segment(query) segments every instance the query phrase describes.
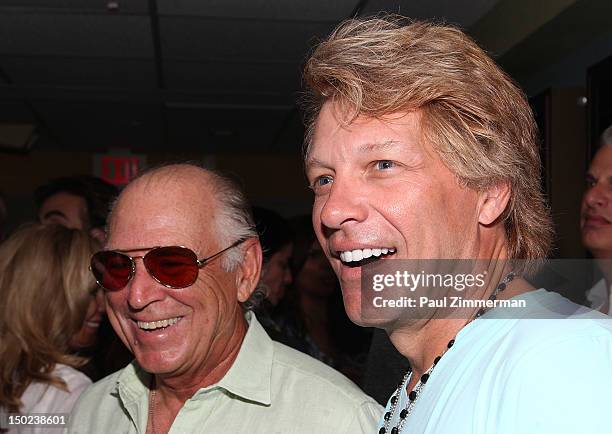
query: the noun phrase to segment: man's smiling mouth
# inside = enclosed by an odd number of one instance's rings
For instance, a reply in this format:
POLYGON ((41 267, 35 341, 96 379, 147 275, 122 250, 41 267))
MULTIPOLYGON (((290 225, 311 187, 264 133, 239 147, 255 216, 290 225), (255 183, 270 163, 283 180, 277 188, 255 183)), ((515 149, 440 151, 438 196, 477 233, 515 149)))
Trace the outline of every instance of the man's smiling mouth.
POLYGON ((183 317, 175 317, 167 319, 155 321, 137 321, 137 326, 141 329, 150 331, 151 330, 163 329, 171 326, 177 323, 183 317))
POLYGON ((339 252, 340 258, 343 264, 354 266, 360 266, 377 260, 395 253, 397 249, 386 247, 382 247, 378 248, 371 248, 357 249, 339 252))

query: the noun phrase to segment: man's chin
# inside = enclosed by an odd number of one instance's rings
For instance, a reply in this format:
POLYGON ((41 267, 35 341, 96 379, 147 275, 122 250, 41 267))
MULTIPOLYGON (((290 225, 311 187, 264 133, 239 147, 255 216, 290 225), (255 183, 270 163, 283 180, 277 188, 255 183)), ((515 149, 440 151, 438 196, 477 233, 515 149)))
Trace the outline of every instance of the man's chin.
POLYGON ((167 375, 171 374, 177 370, 180 363, 176 358, 165 357, 163 352, 145 351, 140 351, 136 350, 135 354, 135 358, 139 366, 145 371, 151 374, 158 375, 167 375))
POLYGON ((354 323, 359 326, 364 327, 373 327, 385 329, 387 328, 390 322, 388 318, 380 318, 367 312, 364 312, 360 303, 347 304, 345 299, 345 308, 348 318, 354 323))

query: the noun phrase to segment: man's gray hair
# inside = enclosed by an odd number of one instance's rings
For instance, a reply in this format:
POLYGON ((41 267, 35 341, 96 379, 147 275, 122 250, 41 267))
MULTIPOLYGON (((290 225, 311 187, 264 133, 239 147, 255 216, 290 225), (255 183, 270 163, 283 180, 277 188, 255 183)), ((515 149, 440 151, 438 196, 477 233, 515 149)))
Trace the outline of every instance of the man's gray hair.
POLYGON ((611 125, 601 134, 600 141, 600 146, 612 146, 612 125, 611 125))
MULTIPOLYGON (((204 169, 209 172, 211 179, 211 187, 214 195, 217 201, 217 211, 215 215, 215 222, 218 240, 220 248, 225 248, 240 239, 252 238, 257 236, 251 211, 251 207, 244 193, 238 184, 225 175, 210 169, 204 169)), ((232 249, 222 256, 222 266, 227 271, 233 271, 243 259, 243 250, 241 245, 232 249)))

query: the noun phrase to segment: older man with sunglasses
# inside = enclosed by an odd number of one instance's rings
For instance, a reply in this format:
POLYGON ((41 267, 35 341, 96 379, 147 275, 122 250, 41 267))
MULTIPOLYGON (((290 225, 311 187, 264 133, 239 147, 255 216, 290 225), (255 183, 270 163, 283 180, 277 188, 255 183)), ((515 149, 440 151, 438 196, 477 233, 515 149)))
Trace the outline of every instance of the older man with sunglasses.
POLYGON ((71 417, 68 432, 164 433, 169 432, 244 433, 290 432, 295 433, 372 433, 382 409, 346 378, 311 358, 270 340, 254 316, 243 312, 240 303, 248 299, 260 276, 261 251, 244 196, 229 180, 215 173, 190 165, 172 165, 156 169, 133 181, 121 194, 111 214, 106 249, 92 257, 91 268, 98 282, 105 290, 109 317, 116 332, 135 355, 136 360, 125 368, 95 384, 83 394, 71 417))

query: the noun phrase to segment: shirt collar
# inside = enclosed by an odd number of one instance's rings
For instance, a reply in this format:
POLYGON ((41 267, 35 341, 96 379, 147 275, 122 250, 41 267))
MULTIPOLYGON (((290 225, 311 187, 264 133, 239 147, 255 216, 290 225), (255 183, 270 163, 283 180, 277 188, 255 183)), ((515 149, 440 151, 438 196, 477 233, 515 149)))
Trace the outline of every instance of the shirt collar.
POLYGON ((218 386, 245 399, 267 405, 271 405, 271 387, 273 354, 274 350, 272 341, 258 321, 253 312, 246 312, 245 317, 249 326, 236 360, 224 377, 219 381, 218 386))
MULTIPOLYGON (((197 399, 199 395, 216 388, 221 388, 244 399, 266 405, 271 405, 271 387, 273 356, 274 350, 272 341, 258 321, 253 312, 246 312, 245 318, 249 326, 236 359, 227 373, 218 383, 199 390, 192 398, 197 399)), ((120 396, 125 405, 147 396, 150 382, 150 375, 142 370, 134 360, 117 376, 116 391, 120 396)))

